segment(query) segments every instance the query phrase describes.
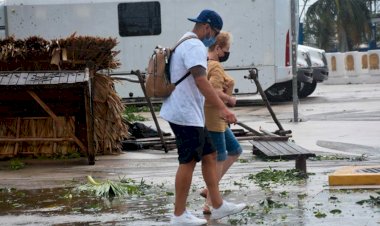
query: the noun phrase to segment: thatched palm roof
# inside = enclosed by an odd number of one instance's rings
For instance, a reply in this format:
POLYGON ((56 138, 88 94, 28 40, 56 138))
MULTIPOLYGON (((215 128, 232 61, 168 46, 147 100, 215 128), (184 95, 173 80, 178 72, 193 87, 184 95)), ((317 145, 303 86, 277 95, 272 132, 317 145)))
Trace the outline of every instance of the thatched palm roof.
MULTIPOLYGON (((82 71, 89 67, 92 70, 94 95, 93 99, 95 144, 95 150, 97 154, 107 154, 120 151, 121 148, 120 141, 126 138, 128 134, 128 127, 123 123, 122 114, 124 111, 124 107, 114 88, 112 77, 95 72, 105 69, 116 69, 120 64, 115 57, 119 52, 113 50, 117 43, 116 39, 85 36, 76 36, 75 34, 69 37, 55 40, 46 40, 40 37, 34 36, 22 40, 11 37, 4 39, 0 39, 0 71, 53 71, 76 70, 82 71)), ((7 136, 12 129, 5 127, 16 124, 7 122, 0 124, 0 136, 7 136)), ((67 120, 67 123, 73 123, 72 120, 67 120)), ((44 123, 48 126, 52 123, 44 123)))

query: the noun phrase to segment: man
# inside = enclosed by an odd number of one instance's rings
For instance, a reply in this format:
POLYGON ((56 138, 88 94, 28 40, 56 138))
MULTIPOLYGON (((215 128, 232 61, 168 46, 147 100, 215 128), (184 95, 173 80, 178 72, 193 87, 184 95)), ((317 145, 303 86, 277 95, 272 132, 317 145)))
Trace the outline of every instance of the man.
POLYGON ((202 160, 202 173, 207 186, 212 203, 211 219, 218 219, 239 212, 245 208, 245 204, 237 204, 230 203, 222 199, 219 190, 216 169, 216 153, 205 127, 204 106, 205 97, 220 113, 220 117, 229 123, 235 123, 237 120, 233 112, 230 111, 220 99, 210 84, 207 79, 207 47, 211 46, 222 28, 223 24, 222 18, 214 11, 210 10, 203 10, 196 19, 188 19, 196 24, 191 32, 187 32, 182 38, 189 36, 195 36, 198 38, 192 38, 185 41, 177 47, 171 58, 170 66, 171 82, 173 83, 177 81, 189 70, 192 74, 179 84, 173 92, 164 102, 161 109, 160 114, 162 118, 168 121, 175 135, 178 151, 178 156, 179 164, 175 180, 175 202, 174 215, 171 220, 171 224, 178 225, 200 225, 208 223, 205 219, 201 219, 196 217, 186 210, 186 204, 187 198, 191 184, 193 172, 197 162, 202 160))

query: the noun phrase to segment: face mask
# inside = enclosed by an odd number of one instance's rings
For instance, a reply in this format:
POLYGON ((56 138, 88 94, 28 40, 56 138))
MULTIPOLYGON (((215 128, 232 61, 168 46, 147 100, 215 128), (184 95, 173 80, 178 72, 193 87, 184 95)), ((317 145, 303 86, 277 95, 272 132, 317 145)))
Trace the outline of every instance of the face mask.
POLYGON ((231 52, 224 52, 223 51, 224 55, 223 57, 219 57, 219 61, 222 62, 224 62, 228 60, 230 53, 231 52))
POLYGON ((208 37, 210 38, 205 38, 201 40, 203 43, 207 48, 214 44, 216 40, 215 37, 208 37))

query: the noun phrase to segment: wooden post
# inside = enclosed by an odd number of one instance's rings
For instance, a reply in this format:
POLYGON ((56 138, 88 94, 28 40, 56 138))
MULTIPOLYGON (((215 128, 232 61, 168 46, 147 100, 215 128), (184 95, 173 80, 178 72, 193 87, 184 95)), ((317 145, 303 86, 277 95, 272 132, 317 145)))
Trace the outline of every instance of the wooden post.
POLYGON ((301 172, 303 172, 306 176, 307 172, 306 161, 306 156, 304 155, 299 155, 296 159, 295 164, 295 168, 301 172))
POLYGON ((89 83, 87 87, 85 88, 84 93, 85 111, 85 115, 86 121, 85 119, 86 124, 87 144, 87 152, 89 165, 93 165, 95 164, 95 160, 94 139, 94 121, 93 112, 92 99, 93 101, 92 94, 92 88, 91 90, 92 80, 90 75, 89 83))
MULTIPOLYGON (((16 138, 17 140, 20 136, 20 130, 21 118, 19 117, 17 117, 16 122, 16 138)), ((16 156, 18 152, 19 142, 16 142, 15 145, 14 152, 14 156, 16 156)))
POLYGON ((151 102, 149 97, 147 96, 145 88, 145 83, 144 79, 139 70, 131 72, 131 73, 137 75, 143 92, 149 108, 153 119, 157 129, 158 134, 160 138, 162 145, 163 148, 166 154, 168 151, 168 147, 167 147, 161 130, 156 116, 154 111, 153 106, 151 102))
MULTIPOLYGON (((56 138, 57 138, 57 127, 55 122, 54 119, 52 123, 53 127, 53 137, 56 138)), ((57 144, 55 141, 53 144, 53 153, 56 154, 57 152, 57 144)))
POLYGON ((278 127, 280 131, 284 131, 284 130, 281 124, 277 118, 272 108, 262 87, 258 79, 258 70, 256 69, 253 69, 249 70, 249 77, 253 79, 258 90, 262 98, 262 99, 266 106, 274 121, 278 127))

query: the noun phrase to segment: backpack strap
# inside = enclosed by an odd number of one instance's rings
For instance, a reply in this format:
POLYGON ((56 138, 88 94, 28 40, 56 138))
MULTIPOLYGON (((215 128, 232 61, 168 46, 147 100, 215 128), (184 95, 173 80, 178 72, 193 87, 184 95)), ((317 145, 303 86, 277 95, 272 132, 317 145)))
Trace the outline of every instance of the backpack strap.
POLYGON ((180 83, 190 75, 190 71, 189 71, 176 82, 173 84, 176 86, 180 83))
MULTIPOLYGON (((196 38, 198 37, 194 35, 190 35, 192 36, 188 36, 184 38, 177 42, 177 43, 172 49, 172 54, 178 46, 185 41, 189 39, 196 38)), ((173 84, 176 86, 179 84, 190 75, 190 71, 189 71, 184 75, 176 82, 173 84)))
POLYGON ((190 35, 190 36, 185 37, 177 42, 177 44, 171 49, 173 53, 175 50, 180 44, 189 39, 195 38, 199 38, 198 37, 194 35, 190 35))

